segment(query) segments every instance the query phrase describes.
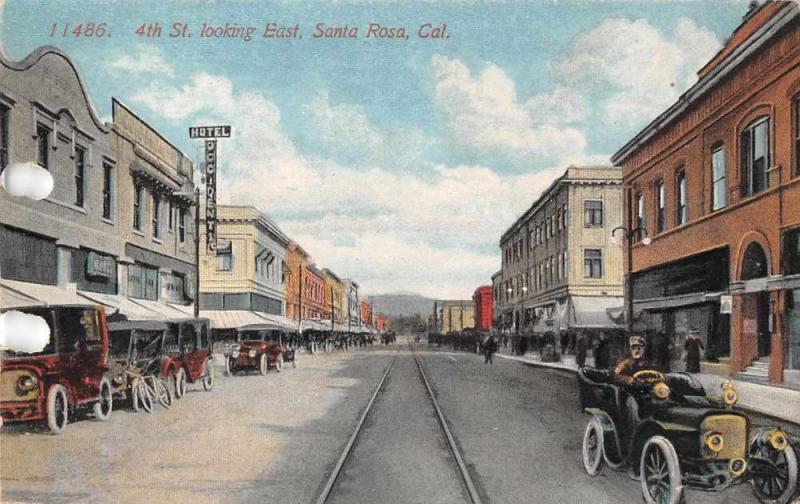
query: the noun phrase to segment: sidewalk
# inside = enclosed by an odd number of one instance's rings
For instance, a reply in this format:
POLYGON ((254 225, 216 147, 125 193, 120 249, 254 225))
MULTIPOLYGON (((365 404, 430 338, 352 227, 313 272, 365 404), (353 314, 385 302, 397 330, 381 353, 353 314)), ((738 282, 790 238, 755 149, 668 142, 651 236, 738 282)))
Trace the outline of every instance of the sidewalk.
MULTIPOLYGON (((738 406, 743 409, 770 416, 800 425, 800 391, 780 387, 776 387, 734 380, 730 380, 734 383, 739 396, 738 406)), ((506 359, 519 361, 532 366, 544 367, 576 373, 578 368, 573 355, 562 356, 561 362, 542 362, 539 355, 527 354, 523 356, 516 356, 498 352, 495 356, 506 359)), ((720 385, 727 377, 716 375, 699 373, 694 375, 706 390, 709 395, 713 396, 721 393, 720 385)), ((590 356, 585 364, 591 366, 594 362, 590 356)))

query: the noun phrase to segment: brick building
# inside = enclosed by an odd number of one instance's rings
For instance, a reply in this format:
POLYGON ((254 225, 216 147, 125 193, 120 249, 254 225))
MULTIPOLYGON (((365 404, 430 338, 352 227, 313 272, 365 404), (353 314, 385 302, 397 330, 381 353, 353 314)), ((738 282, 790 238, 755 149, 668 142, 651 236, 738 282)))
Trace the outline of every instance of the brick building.
POLYGON ((360 309, 361 325, 364 326, 372 326, 373 322, 372 317, 372 308, 370 303, 366 301, 361 301, 360 305, 360 309))
POLYGON ((493 302, 492 304, 493 291, 492 286, 482 286, 477 288, 473 295, 473 301, 475 308, 475 328, 481 331, 487 331, 492 328, 493 316, 493 302))
POLYGON ((642 241, 633 245, 633 298, 640 328, 665 332, 673 338, 672 366, 683 367, 682 344, 689 330, 698 329, 706 345, 706 369, 750 379, 800 385, 800 204, 800 79, 800 8, 796 2, 766 2, 751 8, 719 53, 698 72, 699 81, 611 158, 622 167, 627 191, 626 222, 631 227, 647 227, 652 241, 647 247, 642 241))

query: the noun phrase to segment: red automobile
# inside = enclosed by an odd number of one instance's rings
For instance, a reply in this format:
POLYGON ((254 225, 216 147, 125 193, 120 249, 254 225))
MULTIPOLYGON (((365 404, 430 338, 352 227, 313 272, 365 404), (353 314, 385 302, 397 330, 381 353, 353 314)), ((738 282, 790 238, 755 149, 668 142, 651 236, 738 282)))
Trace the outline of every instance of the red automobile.
POLYGON ((273 324, 255 324, 242 327, 238 329, 236 343, 226 351, 226 372, 230 375, 242 370, 258 370, 261 375, 265 375, 271 367, 278 372, 282 370, 283 358, 282 336, 284 328, 273 324))
POLYGON ((4 422, 36 421, 45 420, 52 434, 61 434, 67 426, 70 416, 82 408, 91 408, 97 420, 105 421, 110 417, 113 407, 112 386, 104 375, 109 367, 107 363, 109 344, 104 308, 88 305, 62 305, 58 306, 14 308, 14 310, 41 317, 47 324, 50 330, 50 340, 40 352, 30 353, 17 352, 7 349, 3 350, 0 367, 0 415, 4 422))
POLYGON ((162 376, 172 376, 174 380, 174 389, 175 397, 180 398, 185 394, 187 383, 202 383, 204 390, 211 391, 214 385, 214 371, 212 355, 212 342, 210 335, 208 319, 200 319, 190 318, 184 319, 167 321, 167 330, 165 338, 165 353, 168 358, 162 361, 162 376))

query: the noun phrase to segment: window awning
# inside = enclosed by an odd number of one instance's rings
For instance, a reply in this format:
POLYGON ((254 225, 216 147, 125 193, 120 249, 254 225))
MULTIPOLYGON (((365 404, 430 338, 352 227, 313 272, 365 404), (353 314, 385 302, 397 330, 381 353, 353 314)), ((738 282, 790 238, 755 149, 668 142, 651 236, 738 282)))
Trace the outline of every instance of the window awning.
POLYGON ((88 305, 94 303, 74 292, 54 285, 38 284, 5 279, 1 279, 0 284, 0 309, 30 306, 77 305, 88 305))
POLYGON ((609 311, 620 309, 624 306, 624 301, 622 297, 597 296, 598 297, 584 296, 572 296, 567 324, 568 328, 585 329, 619 328, 618 324, 611 318, 609 311))
POLYGON ((719 302, 721 292, 711 293, 700 292, 661 298, 642 300, 635 300, 634 306, 637 311, 642 310, 662 310, 712 302, 719 302))
MULTIPOLYGON (((123 296, 106 294, 82 290, 78 292, 82 297, 93 302, 105 305, 107 316, 120 315, 124 316, 127 320, 162 320, 168 317, 139 303, 140 300, 134 300, 123 296)), ((173 314, 172 318, 177 317, 173 314)))
POLYGON ((211 320, 211 327, 215 329, 239 329, 247 326, 266 325, 280 326, 274 321, 269 319, 262 313, 246 310, 201 310, 200 315, 211 320))

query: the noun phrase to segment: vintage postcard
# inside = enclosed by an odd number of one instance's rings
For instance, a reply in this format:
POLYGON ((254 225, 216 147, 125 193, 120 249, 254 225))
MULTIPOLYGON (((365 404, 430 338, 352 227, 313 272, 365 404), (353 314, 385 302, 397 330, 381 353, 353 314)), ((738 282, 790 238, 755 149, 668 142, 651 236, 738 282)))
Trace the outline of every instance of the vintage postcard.
POLYGON ((0 503, 149 503, 654 504, 800 504, 800 2, 789 0, 80 0, 0 0, 0 503))

